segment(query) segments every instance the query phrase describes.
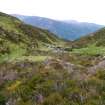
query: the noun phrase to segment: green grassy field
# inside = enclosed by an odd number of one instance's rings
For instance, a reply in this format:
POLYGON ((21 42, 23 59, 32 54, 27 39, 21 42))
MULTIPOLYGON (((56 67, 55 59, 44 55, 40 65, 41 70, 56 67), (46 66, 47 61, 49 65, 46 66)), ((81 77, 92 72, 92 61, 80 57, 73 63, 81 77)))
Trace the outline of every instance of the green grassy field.
POLYGON ((21 57, 24 53, 25 55, 26 50, 21 48, 21 47, 14 45, 16 44, 12 44, 8 47, 10 47, 10 51, 11 51, 8 55, 7 53, 0 56, 0 63, 5 62, 3 61, 8 61, 6 62, 11 61, 12 61, 18 57, 21 57))
POLYGON ((34 62, 41 62, 48 58, 48 56, 44 56, 38 55, 40 56, 24 56, 14 59, 17 61, 23 61, 28 60, 34 62))
POLYGON ((72 53, 74 53, 86 55, 99 55, 97 54, 101 55, 105 55, 105 47, 100 47, 102 46, 98 47, 94 45, 90 45, 87 47, 77 49, 73 49, 72 53))

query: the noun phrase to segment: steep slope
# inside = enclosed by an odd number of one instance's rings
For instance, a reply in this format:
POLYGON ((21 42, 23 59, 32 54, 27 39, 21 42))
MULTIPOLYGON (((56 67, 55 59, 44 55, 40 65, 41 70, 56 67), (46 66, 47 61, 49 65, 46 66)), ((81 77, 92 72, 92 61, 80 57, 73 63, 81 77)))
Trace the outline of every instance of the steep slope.
POLYGON ((16 57, 21 57, 21 56, 26 54, 30 55, 28 54, 35 52, 37 48, 38 49, 42 48, 44 49, 46 45, 55 45, 62 40, 59 39, 59 38, 52 33, 46 30, 31 26, 32 25, 27 25, 22 22, 18 19, 9 15, 2 13, 0 13, 0 61, 3 61, 9 59, 7 60, 18 58, 16 57))
POLYGON ((55 41, 56 42, 57 41, 57 37, 53 34, 46 30, 41 29, 36 27, 33 27, 29 25, 27 25, 23 23, 19 20, 14 17, 12 17, 8 15, 6 15, 2 13, 0 13, 0 24, 1 28, 2 28, 7 31, 11 32, 11 31, 15 33, 27 35, 25 37, 27 36, 30 40, 30 37, 34 38, 39 41, 43 41, 41 42, 45 41, 46 42, 53 43, 55 41))
POLYGON ((94 32, 99 29, 103 27, 103 26, 91 23, 78 22, 74 21, 76 22, 68 21, 70 22, 64 21, 59 21, 46 18, 34 16, 30 16, 16 15, 12 15, 20 19, 25 22, 25 23, 30 24, 34 26, 36 26, 42 28, 47 29, 56 34, 60 37, 69 40, 67 39, 72 40, 73 40, 81 37, 82 36, 86 35, 90 33, 94 32))

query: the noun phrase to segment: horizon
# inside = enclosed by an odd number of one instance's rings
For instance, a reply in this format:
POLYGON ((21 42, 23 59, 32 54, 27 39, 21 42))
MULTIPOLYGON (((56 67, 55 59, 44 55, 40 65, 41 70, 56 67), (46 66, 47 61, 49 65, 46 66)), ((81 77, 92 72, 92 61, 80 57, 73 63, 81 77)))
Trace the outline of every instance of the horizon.
POLYGON ((51 19, 63 21, 64 20, 75 20, 79 22, 85 22, 98 24, 103 25, 105 25, 105 17, 104 13, 105 7, 104 8, 105 1, 103 0, 77 0, 79 1, 73 0, 42 0, 44 1, 38 0, 27 0, 27 2, 24 0, 13 0, 9 1, 5 0, 1 0, 0 3, 0 11, 9 14, 16 14, 28 16, 37 16, 51 19))

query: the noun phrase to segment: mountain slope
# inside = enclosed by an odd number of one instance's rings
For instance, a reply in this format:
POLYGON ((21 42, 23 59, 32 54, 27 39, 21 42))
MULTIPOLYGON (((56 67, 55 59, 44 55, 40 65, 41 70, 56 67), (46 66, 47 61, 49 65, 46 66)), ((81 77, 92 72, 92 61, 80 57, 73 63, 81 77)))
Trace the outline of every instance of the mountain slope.
POLYGON ((105 46, 105 28, 103 28, 99 30, 94 33, 88 35, 79 39, 74 41, 74 45, 78 46, 79 47, 87 46, 91 44, 93 44, 97 46, 105 46))
POLYGON ((59 38, 50 32, 46 30, 31 26, 32 25, 27 25, 22 22, 18 19, 9 15, 2 13, 0 13, 0 59, 1 63, 3 61, 14 59, 18 57, 20 57, 24 55, 32 55, 30 54, 36 52, 37 49, 44 48, 42 49, 46 48, 46 45, 54 45, 61 41, 59 38))
POLYGON ((56 34, 60 37, 69 40, 67 39, 72 40, 82 37, 80 36, 82 36, 86 35, 92 32, 94 32, 99 29, 103 27, 103 26, 91 23, 87 23, 83 22, 84 23, 80 22, 72 21, 67 22, 69 21, 59 21, 46 18, 34 16, 30 16, 16 15, 12 15, 20 19, 25 22, 25 23, 30 24, 34 26, 36 26, 42 28, 47 29, 56 34))
POLYGON ((41 42, 45 41, 46 43, 46 41, 50 43, 53 43, 53 41, 57 41, 57 37, 53 34, 46 30, 41 29, 36 27, 33 27, 29 25, 27 25, 22 22, 14 17, 12 17, 8 15, 6 15, 2 13, 0 13, 0 27, 1 27, 5 30, 11 32, 17 33, 20 34, 24 34, 30 39, 30 37, 34 38, 39 41, 43 41, 41 42))

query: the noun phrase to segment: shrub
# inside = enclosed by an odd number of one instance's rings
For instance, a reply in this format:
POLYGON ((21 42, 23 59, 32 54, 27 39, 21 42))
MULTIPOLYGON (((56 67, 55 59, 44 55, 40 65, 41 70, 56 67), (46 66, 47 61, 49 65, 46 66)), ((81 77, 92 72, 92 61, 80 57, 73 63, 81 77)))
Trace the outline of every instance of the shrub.
POLYGON ((1 93, 0 96, 0 105, 6 105, 6 99, 1 93))

